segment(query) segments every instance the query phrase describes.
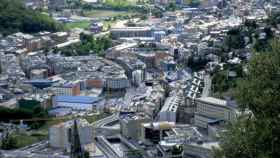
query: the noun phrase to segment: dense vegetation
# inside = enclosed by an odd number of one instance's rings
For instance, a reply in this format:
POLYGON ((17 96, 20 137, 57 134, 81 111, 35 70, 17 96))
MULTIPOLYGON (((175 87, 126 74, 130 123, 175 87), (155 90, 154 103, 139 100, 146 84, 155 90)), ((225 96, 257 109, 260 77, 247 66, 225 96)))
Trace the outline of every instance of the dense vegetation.
POLYGON ((59 52, 64 55, 67 56, 79 56, 92 54, 101 55, 107 49, 111 47, 112 47, 112 41, 110 37, 105 37, 95 38, 91 35, 82 34, 80 35, 81 43, 71 45, 71 46, 56 50, 55 51, 55 52, 59 52))
POLYGON ((43 14, 38 11, 30 10, 26 8, 25 7, 20 0, 0 0, 0 33, 4 35, 8 35, 16 32, 33 33, 34 33, 46 30, 47 31, 56 31, 62 29, 62 26, 56 23, 52 18, 47 15, 43 14))
MULTIPOLYGON (((213 76, 212 83, 212 89, 216 96, 218 97, 222 97, 224 92, 225 93, 228 92, 232 92, 233 89, 236 88, 237 82, 240 79, 244 76, 243 69, 241 64, 235 65, 227 64, 229 65, 224 65, 224 70, 216 72, 215 71, 213 76), (235 76, 230 76, 229 73, 234 73, 237 75, 235 76)), ((231 96, 234 94, 226 94, 231 96)))
MULTIPOLYGON (((19 108, 13 109, 11 109, 0 107, 0 121, 3 121, 8 122, 11 120, 29 119, 36 118, 43 118, 48 116, 47 111, 41 107, 39 102, 35 101, 20 100, 19 103, 19 108)), ((32 127, 30 128, 37 128, 44 124, 44 121, 39 121, 35 122, 31 122, 29 125, 32 127)))
POLYGON ((200 5, 201 1, 199 0, 188 0, 188 5, 192 7, 198 7, 200 5))
POLYGON ((225 40, 225 44, 227 48, 228 51, 231 51, 233 49, 241 49, 245 47, 244 35, 242 31, 243 31, 242 28, 238 28, 230 30, 227 34, 227 36, 225 40))
POLYGON ((267 21, 268 23, 269 24, 275 27, 279 24, 280 24, 280 12, 274 12, 276 13, 272 13, 271 17, 270 15, 267 21))
POLYGON ((242 111, 249 110, 251 114, 242 117, 229 126, 228 130, 223 135, 221 141, 221 149, 216 151, 215 158, 235 158, 239 157, 246 158, 275 158, 280 157, 280 119, 279 115, 280 111, 280 93, 279 89, 280 85, 280 41, 273 41, 271 45, 271 49, 267 50, 264 52, 256 52, 249 64, 248 71, 248 75, 237 84, 236 97, 242 111))
POLYGON ((133 4, 128 0, 105 0, 105 5, 106 5, 116 8, 127 7, 133 4))
POLYGON ((266 26, 262 30, 255 21, 246 21, 244 25, 240 27, 232 29, 227 33, 227 37, 225 38, 223 50, 224 48, 225 52, 229 52, 238 49, 244 49, 246 45, 245 37, 246 39, 247 37, 249 41, 246 42, 251 43, 252 43, 253 47, 256 51, 263 51, 269 47, 269 43, 271 39, 273 39, 274 36, 270 25, 266 26), (262 33, 266 34, 262 37, 261 38, 262 33))

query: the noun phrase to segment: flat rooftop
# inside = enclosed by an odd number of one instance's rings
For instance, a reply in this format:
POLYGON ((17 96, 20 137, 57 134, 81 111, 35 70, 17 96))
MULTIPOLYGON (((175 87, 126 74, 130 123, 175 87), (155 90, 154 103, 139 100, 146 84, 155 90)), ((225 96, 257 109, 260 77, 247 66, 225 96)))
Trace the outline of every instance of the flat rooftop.
POLYGON ((91 104, 96 102, 100 100, 100 99, 96 97, 80 96, 56 96, 55 99, 58 102, 77 103, 91 104))
POLYGON ((218 105, 223 106, 227 106, 227 101, 225 100, 223 100, 211 97, 200 97, 202 98, 197 98, 197 101, 200 101, 206 103, 218 105))
POLYGON ((111 31, 144 31, 151 30, 151 28, 149 27, 124 27, 122 28, 112 28, 111 31))

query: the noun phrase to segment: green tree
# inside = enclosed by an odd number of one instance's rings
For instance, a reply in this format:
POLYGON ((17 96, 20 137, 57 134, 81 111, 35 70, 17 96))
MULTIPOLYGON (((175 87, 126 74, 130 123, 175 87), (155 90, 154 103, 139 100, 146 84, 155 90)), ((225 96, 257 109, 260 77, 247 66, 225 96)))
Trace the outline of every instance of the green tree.
POLYGON ((154 9, 152 12, 152 13, 155 17, 159 18, 163 17, 163 11, 162 11, 158 9, 154 9))
POLYGON ((125 152, 125 157, 128 158, 142 158, 143 156, 143 151, 139 150, 134 150, 132 149, 125 152))
POLYGON ((275 27, 278 25, 276 24, 280 24, 280 12, 275 12, 277 13, 272 13, 272 16, 271 14, 267 20, 267 22, 271 25, 275 27))
POLYGON ((62 25, 55 22, 52 18, 47 15, 35 10, 32 10, 25 8, 24 4, 19 0, 0 0, 0 32, 4 35, 8 35, 17 32, 32 33, 36 33, 42 31, 52 31, 50 32, 57 31, 63 29, 62 25))
POLYGON ((1 148, 5 150, 8 150, 16 148, 16 142, 15 138, 11 137, 8 133, 6 136, 4 136, 2 141, 1 148))
POLYGON ((167 9, 167 10, 174 11, 176 10, 176 4, 172 2, 168 4, 167 9))
POLYGON ((221 141, 221 149, 216 150, 216 158, 234 158, 238 157, 247 158, 275 158, 280 157, 280 119, 279 115, 280 111, 280 90, 279 92, 280 84, 280 41, 275 40, 271 44, 271 50, 264 52, 258 52, 254 54, 254 56, 250 62, 248 68, 248 75, 242 80, 238 84, 236 92, 236 98, 240 106, 241 111, 250 110, 252 114, 248 117, 241 117, 234 123, 230 125, 227 132, 223 134, 221 141))
POLYGON ((82 34, 80 36, 81 43, 72 45, 68 47, 63 48, 59 50, 63 55, 68 56, 85 55, 94 54, 99 55, 103 55, 102 53, 107 49, 111 47, 112 47, 112 40, 111 38, 106 36, 97 38, 94 38, 92 35, 82 34))
POLYGON ((90 158, 90 153, 87 151, 85 151, 84 154, 84 158, 90 158))
POLYGON ((233 29, 228 32, 227 35, 226 39, 225 40, 225 45, 229 51, 232 49, 241 49, 245 47, 245 43, 243 34, 242 33, 242 28, 236 28, 238 29, 233 29))
POLYGON ((200 0, 188 0, 188 5, 192 7, 198 7, 200 4, 201 3, 200 0))

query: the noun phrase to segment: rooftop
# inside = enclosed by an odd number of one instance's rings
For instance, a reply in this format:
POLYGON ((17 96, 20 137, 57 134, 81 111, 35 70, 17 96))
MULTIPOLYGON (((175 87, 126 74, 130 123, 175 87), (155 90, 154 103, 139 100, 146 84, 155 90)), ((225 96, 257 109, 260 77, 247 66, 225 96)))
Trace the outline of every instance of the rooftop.
POLYGON ((203 97, 199 98, 196 100, 206 103, 214 104, 222 106, 227 106, 227 101, 225 100, 223 100, 211 97, 203 97))
POLYGON ((99 101, 99 98, 95 97, 81 96, 56 96, 55 99, 58 102, 63 102, 74 103, 78 103, 91 104, 96 102, 99 101))
MULTIPOLYGON (((62 128, 62 127, 67 128, 71 128, 73 126, 74 122, 74 120, 69 120, 71 121, 64 122, 53 126, 53 127, 62 128)), ((88 120, 82 119, 78 119, 77 121, 77 125, 80 127, 90 126, 88 122, 86 121, 88 120)))
POLYGON ((124 27, 122 28, 112 28, 111 31, 144 31, 151 30, 151 28, 149 27, 124 27))

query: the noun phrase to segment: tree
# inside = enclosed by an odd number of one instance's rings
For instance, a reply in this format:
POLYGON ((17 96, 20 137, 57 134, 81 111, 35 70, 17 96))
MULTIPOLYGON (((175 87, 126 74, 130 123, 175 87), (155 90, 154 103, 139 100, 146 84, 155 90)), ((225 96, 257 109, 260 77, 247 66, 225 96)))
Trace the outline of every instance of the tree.
POLYGON ((264 52, 256 52, 249 64, 248 71, 248 75, 242 80, 238 84, 236 92, 236 98, 242 111, 249 110, 251 111, 251 115, 238 118, 238 120, 229 126, 227 132, 223 134, 221 141, 221 149, 216 150, 216 158, 234 158, 238 157, 247 158, 273 158, 280 157, 280 119, 279 115, 280 111, 280 90, 279 92, 280 84, 280 41, 275 40, 271 44, 271 50, 264 52))
POLYGON ((200 4, 200 0, 188 0, 188 5, 192 7, 198 7, 200 4))
POLYGON ((1 148, 5 150, 8 150, 16 148, 16 142, 15 138, 11 137, 9 134, 5 134, 7 135, 3 136, 2 141, 1 148))
POLYGON ((173 146, 171 150, 172 155, 176 156, 178 158, 180 157, 181 158, 183 157, 178 155, 182 155, 183 151, 183 147, 179 145, 176 146, 173 146))
POLYGON ((85 151, 84 154, 84 158, 90 158, 90 153, 87 151, 85 151))
POLYGON ((111 37, 104 36, 104 37, 95 38, 91 35, 83 34, 83 32, 80 36, 81 43, 71 45, 67 47, 63 48, 62 48, 59 50, 63 55, 68 56, 87 55, 92 54, 101 55, 99 56, 103 55, 103 52, 109 48, 113 46, 111 37))
POLYGON ((49 16, 38 11, 26 9, 24 5, 20 0, 0 0, 0 32, 4 35, 8 35, 17 32, 32 33, 36 33, 42 31, 50 31, 52 32, 57 31, 63 29, 62 25, 61 25, 57 23, 50 17, 49 16))
POLYGON ((235 49, 241 49, 245 47, 244 35, 243 37, 242 32, 242 28, 238 28, 230 30, 229 29, 229 33, 228 31, 227 36, 225 40, 225 46, 226 46, 228 50, 235 49))
POLYGON ((155 17, 160 18, 163 16, 163 12, 162 11, 158 9, 154 9, 152 12, 152 13, 155 17))
POLYGON ((132 150, 125 151, 125 157, 128 158, 142 158, 143 156, 143 151, 139 150, 130 149, 132 150))
POLYGON ((271 25, 275 27, 279 24, 280 24, 280 12, 275 12, 277 13, 274 13, 268 17, 267 22, 271 25))
POLYGON ((176 4, 172 2, 168 4, 167 9, 167 10, 174 11, 176 10, 176 4))

